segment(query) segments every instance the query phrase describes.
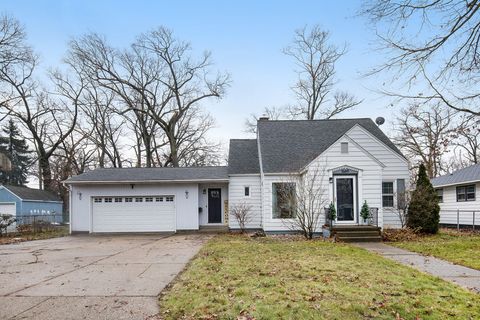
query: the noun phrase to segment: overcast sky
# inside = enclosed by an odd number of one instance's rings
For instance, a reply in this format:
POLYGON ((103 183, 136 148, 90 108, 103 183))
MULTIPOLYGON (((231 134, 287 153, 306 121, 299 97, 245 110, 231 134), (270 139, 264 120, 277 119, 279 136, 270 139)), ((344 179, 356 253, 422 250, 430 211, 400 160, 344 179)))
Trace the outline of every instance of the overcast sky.
POLYGON ((349 52, 337 64, 339 90, 348 90, 365 101, 354 110, 344 113, 339 117, 372 117, 383 116, 391 121, 393 110, 388 107, 389 101, 374 92, 384 85, 381 77, 367 78, 361 76, 380 61, 382 56, 373 50, 374 33, 357 13, 360 7, 360 1, 235 1, 119 1, 73 1, 3 0, 0 7, 4 13, 11 14, 24 24, 28 33, 29 41, 41 57, 42 66, 46 69, 60 64, 66 50, 68 41, 73 37, 92 31, 105 35, 114 46, 121 47, 127 46, 139 34, 162 25, 173 29, 178 38, 191 42, 194 52, 201 54, 205 49, 211 51, 217 68, 230 73, 233 81, 225 99, 204 106, 217 120, 217 128, 210 134, 227 144, 229 138, 249 137, 243 131, 245 118, 252 113, 260 113, 265 106, 283 106, 294 102, 290 87, 295 81, 294 65, 290 58, 280 51, 291 42, 294 30, 304 26, 317 24, 331 32, 332 43, 340 45, 347 43, 349 52))

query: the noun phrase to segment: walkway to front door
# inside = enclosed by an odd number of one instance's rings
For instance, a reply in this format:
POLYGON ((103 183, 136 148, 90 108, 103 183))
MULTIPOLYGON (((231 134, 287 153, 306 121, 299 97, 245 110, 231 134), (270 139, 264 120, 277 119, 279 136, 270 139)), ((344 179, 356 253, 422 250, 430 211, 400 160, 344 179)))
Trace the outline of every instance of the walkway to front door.
POLYGON ((222 207, 221 189, 219 188, 209 188, 208 191, 208 223, 220 223, 222 222, 222 218, 221 205, 222 207))

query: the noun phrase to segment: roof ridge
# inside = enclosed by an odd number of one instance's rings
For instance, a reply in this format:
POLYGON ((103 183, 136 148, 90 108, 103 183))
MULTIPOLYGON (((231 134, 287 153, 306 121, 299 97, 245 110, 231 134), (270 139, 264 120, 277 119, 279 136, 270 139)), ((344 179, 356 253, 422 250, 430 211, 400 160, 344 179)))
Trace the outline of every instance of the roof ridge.
POLYGON ((121 168, 117 167, 101 168, 99 167, 89 171, 91 171, 100 169, 103 170, 109 170, 116 169, 120 170, 125 169, 185 169, 204 168, 224 168, 229 167, 225 165, 219 166, 212 165, 210 166, 197 166, 177 167, 119 167, 121 168))
POLYGON ((332 121, 339 121, 358 120, 370 120, 373 122, 372 118, 364 117, 361 117, 357 118, 351 118, 331 119, 287 119, 267 120, 259 121, 259 123, 279 122, 316 122, 325 121, 323 122, 332 121))

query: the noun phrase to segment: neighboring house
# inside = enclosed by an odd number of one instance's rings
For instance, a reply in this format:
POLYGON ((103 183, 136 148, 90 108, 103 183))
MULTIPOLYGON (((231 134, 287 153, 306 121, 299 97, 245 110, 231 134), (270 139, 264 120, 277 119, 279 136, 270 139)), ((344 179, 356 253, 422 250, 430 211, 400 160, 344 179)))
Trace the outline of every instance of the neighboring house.
POLYGON ((27 216, 48 215, 58 215, 58 219, 54 220, 58 222, 61 221, 62 209, 63 203, 61 199, 53 193, 42 190, 18 186, 2 185, 0 188, 0 214, 9 214, 17 217, 17 224, 22 223, 23 220, 30 221, 27 216))
POLYGON ((440 211, 440 223, 446 225, 454 225, 459 224, 472 226, 474 222, 476 226, 480 224, 480 164, 476 164, 459 170, 449 174, 431 179, 432 184, 436 190, 439 199, 440 211))
MULTIPOLYGON (((263 118, 257 122, 257 139, 231 139, 230 144, 228 167, 148 168, 97 169, 69 179, 64 182, 70 186, 70 219, 72 232, 147 232, 187 230, 197 230, 200 226, 225 225, 232 229, 238 229, 237 221, 229 214, 229 207, 246 202, 251 208, 251 218, 246 227, 252 229, 262 229, 268 232, 291 230, 290 214, 278 193, 288 187, 296 187, 294 180, 322 171, 317 183, 324 192, 326 204, 333 202, 337 208, 337 224, 355 225, 360 223, 359 214, 362 203, 366 200, 371 207, 378 208, 378 221, 380 226, 400 226, 396 208, 397 201, 396 192, 403 192, 408 185, 409 174, 407 160, 371 119, 314 120, 273 121, 263 118)), ((320 222, 324 222, 324 212, 320 222)))

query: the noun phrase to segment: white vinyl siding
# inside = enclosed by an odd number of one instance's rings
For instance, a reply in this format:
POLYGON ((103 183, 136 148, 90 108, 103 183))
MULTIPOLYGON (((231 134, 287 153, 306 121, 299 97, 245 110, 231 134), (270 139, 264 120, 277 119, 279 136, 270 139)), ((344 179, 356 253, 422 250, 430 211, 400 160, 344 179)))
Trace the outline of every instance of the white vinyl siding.
MULTIPOLYGON (((381 173, 383 181, 395 181, 398 179, 405 179, 405 187, 408 191, 410 187, 409 181, 410 179, 407 160, 402 157, 390 148, 371 135, 367 130, 360 126, 356 126, 347 133, 347 135, 385 165, 381 173)), ((382 208, 379 212, 383 218, 383 226, 396 228, 401 227, 401 225, 396 208, 382 208)), ((396 192, 396 183, 394 183, 394 192, 396 192)))
MULTIPOLYGON (((439 187, 439 189, 443 189, 443 202, 439 202, 440 208, 440 224, 457 224, 457 210, 460 210, 459 217, 460 215, 460 224, 472 225, 473 221, 473 211, 476 211, 475 218, 475 225, 480 227, 480 182, 475 183, 475 201, 463 201, 457 202, 457 186, 452 186, 439 187)), ((462 183, 458 186, 464 186, 462 183)))
POLYGON ((92 207, 94 203, 93 197, 103 198, 108 197, 114 198, 119 197, 123 198, 123 203, 108 203, 111 205, 130 206, 143 205, 154 205, 166 202, 166 196, 174 196, 176 223, 175 230, 198 230, 198 184, 190 183, 175 183, 173 184, 160 184, 150 185, 135 184, 133 190, 130 184, 120 185, 85 185, 87 186, 75 185, 72 186, 72 195, 71 200, 72 204, 71 221, 72 231, 92 232, 92 207), (164 199, 164 202, 145 202, 144 197, 160 197, 164 199), (135 202, 135 198, 142 198, 143 202, 135 202), (185 194, 187 190, 189 195, 187 200, 185 194), (82 194, 81 198, 78 194, 82 194))
MULTIPOLYGON (((240 176, 231 176, 229 184, 229 208, 232 208, 235 204, 248 203, 251 207, 251 218, 245 227, 252 229, 257 229, 261 228, 261 200, 260 175, 242 175, 240 176), (245 194, 245 186, 249 187, 250 196, 246 197, 245 194)), ((229 227, 233 229, 238 229, 239 225, 234 216, 230 214, 229 217, 229 227)))

